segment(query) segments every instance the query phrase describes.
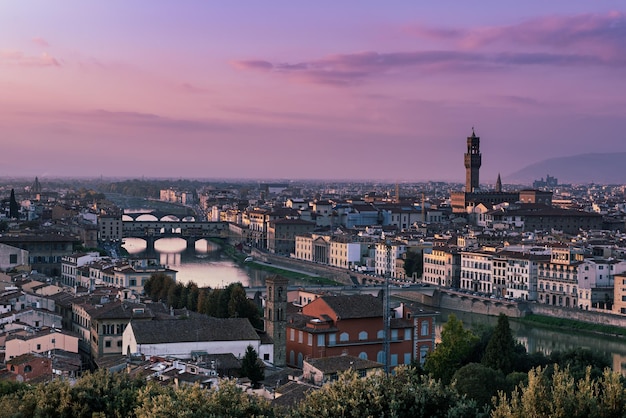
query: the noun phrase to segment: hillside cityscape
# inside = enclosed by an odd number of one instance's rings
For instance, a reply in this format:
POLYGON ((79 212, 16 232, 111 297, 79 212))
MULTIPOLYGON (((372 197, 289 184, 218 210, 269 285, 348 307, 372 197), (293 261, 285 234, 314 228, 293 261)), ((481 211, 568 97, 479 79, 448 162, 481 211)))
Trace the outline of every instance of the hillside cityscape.
MULTIPOLYGON (((508 320, 566 321, 568 327, 587 325, 592 332, 624 336, 626 328, 626 186, 622 184, 562 184, 550 173, 526 185, 507 184, 499 175, 494 185, 479 181, 483 156, 475 130, 458 147, 464 158, 465 184, 438 182, 406 183, 365 182, 150 179, 4 179, 0 217, 0 262, 3 356, 1 376, 7 393, 0 402, 14 409, 15 396, 26 396, 37 384, 55 382, 68 387, 107 384, 139 391, 151 382, 158 383, 165 396, 192 396, 190 390, 228 390, 243 415, 309 416, 318 414, 324 398, 334 396, 332 391, 367 390, 380 378, 410 408, 425 407, 395 385, 432 390, 448 400, 431 408, 457 408, 469 416, 505 416, 520 388, 537 378, 585 379, 585 372, 599 387, 619 387, 622 405, 626 402, 623 379, 613 382, 611 373, 623 377, 625 360, 620 355, 608 360, 581 347, 568 352, 537 351, 512 337, 508 320), (264 272, 261 286, 254 287, 232 282, 206 287, 185 278, 173 267, 162 263, 156 250, 161 240, 181 241, 183 250, 201 257, 197 245, 203 242, 244 270, 264 272), (443 319, 440 309, 499 317, 495 329, 469 330, 453 314, 443 319), (127 239, 145 242, 145 250, 135 255, 125 249, 127 239), (475 384, 478 377, 494 384, 475 384)), ((361 399, 350 416, 358 416, 370 407, 385 413, 392 409, 388 399, 375 407, 361 399)), ((144 416, 155 407, 137 395, 131 415, 144 416)), ((610 408, 609 401, 597 395, 595 408, 610 408)), ((109 404, 89 411, 110 412, 119 406, 109 404)), ((206 400, 214 408, 225 408, 224 401, 206 400)), ((76 416, 76 404, 63 412, 76 416)))

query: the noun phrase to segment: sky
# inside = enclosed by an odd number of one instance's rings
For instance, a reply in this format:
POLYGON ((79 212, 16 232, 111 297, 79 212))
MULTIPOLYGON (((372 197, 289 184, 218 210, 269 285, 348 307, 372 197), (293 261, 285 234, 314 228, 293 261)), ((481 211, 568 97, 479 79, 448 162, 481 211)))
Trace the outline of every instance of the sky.
POLYGON ((569 0, 509 2, 490 0, 476 2, 443 0, 435 2, 403 1, 209 1, 111 0, 102 2, 9 0, 0 3, 0 176, 39 176, 209 178, 381 180, 400 181, 463 181, 466 138, 474 131, 481 139, 482 162, 481 182, 494 182, 499 172, 503 177, 530 164, 550 158, 597 152, 626 152, 626 2, 569 0))

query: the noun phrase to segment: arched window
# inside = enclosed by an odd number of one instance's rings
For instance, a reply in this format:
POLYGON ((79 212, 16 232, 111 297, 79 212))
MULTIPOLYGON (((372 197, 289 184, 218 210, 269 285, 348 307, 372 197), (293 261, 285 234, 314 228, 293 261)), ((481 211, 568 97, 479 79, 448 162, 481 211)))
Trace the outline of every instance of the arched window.
POLYGON ((349 333, 345 332, 344 332, 340 334, 340 342, 345 342, 349 341, 349 333))
POLYGON ((26 365, 24 368, 24 372, 27 373, 33 372, 32 371, 32 366, 30 365, 26 365))
POLYGON ((368 357, 366 352, 361 352, 358 357, 361 359, 366 360, 368 360, 368 357))
POLYGON ((377 333, 377 339, 384 339, 384 330, 379 330, 377 333))
POLYGON ((269 288, 268 297, 270 301, 273 299, 272 294, 272 287, 270 286, 269 288))
POLYGON ((361 331, 358 337, 360 341, 367 340, 368 338, 368 333, 365 331, 361 331))
POLYGON ((379 351, 377 354, 377 362, 384 364, 386 363, 385 358, 385 352, 383 351, 379 351))
POLYGON ((304 354, 300 353, 298 355, 298 367, 301 368, 303 367, 303 355, 304 354))

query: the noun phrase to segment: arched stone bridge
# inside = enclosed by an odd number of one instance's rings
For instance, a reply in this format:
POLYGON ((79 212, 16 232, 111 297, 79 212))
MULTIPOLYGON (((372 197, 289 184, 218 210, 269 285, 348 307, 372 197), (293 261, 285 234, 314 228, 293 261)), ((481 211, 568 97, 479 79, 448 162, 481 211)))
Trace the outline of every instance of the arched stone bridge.
POLYGON ((122 216, 122 220, 130 222, 134 221, 136 222, 139 217, 145 218, 137 222, 148 221, 187 221, 194 222, 198 219, 192 214, 188 214, 184 215, 180 213, 167 212, 159 211, 150 211, 142 212, 138 211, 136 212, 124 213, 122 216))
POLYGON ((146 241, 148 250, 154 250, 154 242, 161 238, 172 237, 186 239, 188 248, 194 248, 196 240, 212 238, 228 238, 229 230, 229 226, 228 222, 198 222, 176 221, 123 221, 122 238, 140 238, 146 241))

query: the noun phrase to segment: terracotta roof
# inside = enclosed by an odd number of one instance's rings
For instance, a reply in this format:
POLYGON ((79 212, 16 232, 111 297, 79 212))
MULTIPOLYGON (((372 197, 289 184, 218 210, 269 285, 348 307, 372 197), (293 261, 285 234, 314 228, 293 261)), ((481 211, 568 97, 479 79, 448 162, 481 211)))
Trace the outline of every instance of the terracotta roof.
MULTIPOLYGON (((335 313, 339 318, 344 319, 369 318, 374 317, 382 317, 383 304, 381 300, 371 295, 342 295, 338 296, 323 296, 315 300, 323 300, 335 313)), ((306 306, 302 309, 306 311, 306 306)))

